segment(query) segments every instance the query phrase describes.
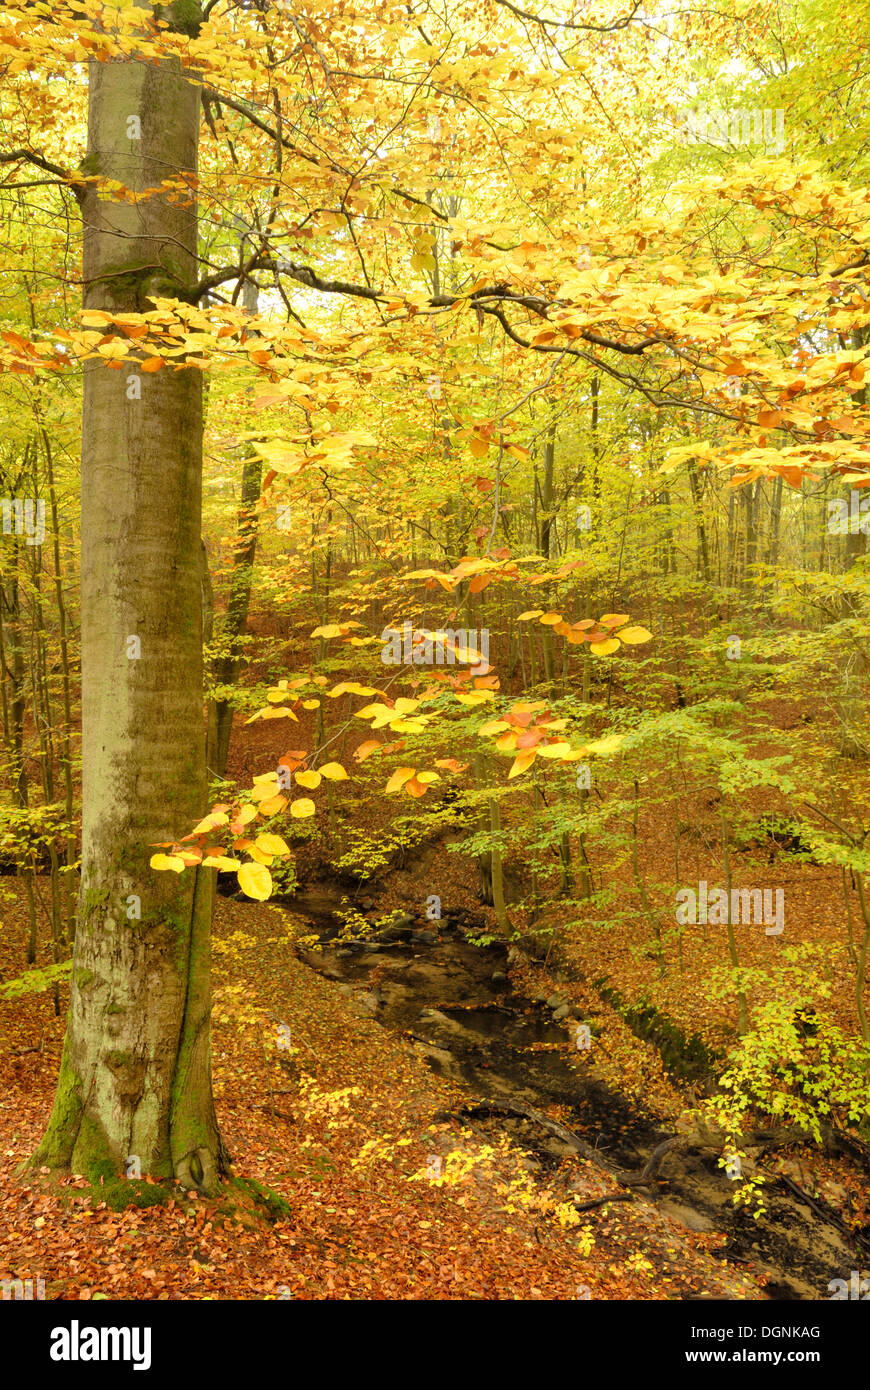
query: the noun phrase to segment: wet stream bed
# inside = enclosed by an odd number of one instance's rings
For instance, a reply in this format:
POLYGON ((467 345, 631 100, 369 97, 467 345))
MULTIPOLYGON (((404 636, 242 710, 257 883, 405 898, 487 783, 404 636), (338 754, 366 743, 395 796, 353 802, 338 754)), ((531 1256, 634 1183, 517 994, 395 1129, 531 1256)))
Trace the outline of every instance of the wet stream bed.
MULTIPOLYGON (((577 1023, 570 1016, 554 1022, 552 1008, 514 993, 507 975, 507 948, 500 942, 481 947, 469 939, 468 922, 453 919, 393 926, 370 941, 344 941, 333 910, 340 902, 327 887, 301 891, 285 905, 308 921, 319 943, 316 949, 297 949, 303 963, 357 998, 362 1009, 388 1030, 404 1035, 437 1071, 467 1088, 469 1104, 543 1112, 556 1103, 568 1129, 597 1152, 610 1172, 640 1173, 656 1146, 673 1133, 573 1060, 571 1030, 577 1023)), ((766 1296, 782 1300, 828 1299, 828 1283, 870 1263, 870 1255, 853 1245, 834 1219, 828 1220, 779 1184, 767 1185, 767 1213, 758 1219, 732 1206, 733 1185, 713 1154, 685 1152, 665 1158, 657 1183, 637 1193, 695 1232, 725 1232, 728 1242, 716 1254, 755 1275, 767 1275, 766 1296)), ((542 1126, 510 1115, 486 1120, 506 1131, 546 1170, 576 1151, 542 1126)), ((585 1017, 594 1032, 595 1019, 587 1013, 585 1017)))

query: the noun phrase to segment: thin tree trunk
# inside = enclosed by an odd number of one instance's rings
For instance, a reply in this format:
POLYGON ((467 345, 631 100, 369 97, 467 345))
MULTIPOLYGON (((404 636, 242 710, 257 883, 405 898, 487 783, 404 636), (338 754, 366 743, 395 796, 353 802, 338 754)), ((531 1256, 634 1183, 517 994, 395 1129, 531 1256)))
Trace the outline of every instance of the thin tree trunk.
POLYGON ((780 474, 774 481, 770 518, 770 527, 768 540, 767 559, 768 565, 772 566, 777 563, 778 555, 781 517, 781 507, 783 488, 783 479, 780 474))
POLYGON ((68 940, 72 939, 74 932, 74 919, 73 868, 76 856, 71 740, 72 730, 72 711, 67 613, 61 560, 59 520, 52 448, 47 431, 41 427, 41 435, 45 454, 52 528, 55 599, 58 615, 63 714, 59 761, 64 783, 64 803, 67 826, 65 833, 65 869, 63 887, 65 932, 68 940))
MULTIPOLYGON (((260 497, 262 476, 262 460, 252 454, 244 460, 237 534, 226 614, 221 630, 229 652, 213 662, 211 677, 213 687, 225 689, 233 687, 237 682, 240 664, 239 639, 246 633, 258 537, 258 518, 256 504, 260 497)), ((234 709, 231 698, 217 698, 209 701, 206 765, 211 777, 222 778, 226 771, 234 709)))
POLYGON ((703 508, 700 479, 695 461, 691 459, 688 462, 688 473, 692 497, 697 532, 698 554, 697 566, 699 575, 709 584, 711 579, 709 551, 703 508))
MULTIPOLYGON (((730 963, 736 975, 740 968, 739 956, 731 911, 732 893, 732 878, 730 854, 730 828, 723 808, 720 819, 725 877, 725 890, 727 902, 726 923, 727 943, 730 963)), ((747 996, 741 988, 735 988, 738 1011, 738 1033, 741 1037, 749 1031, 749 1017, 747 996)))

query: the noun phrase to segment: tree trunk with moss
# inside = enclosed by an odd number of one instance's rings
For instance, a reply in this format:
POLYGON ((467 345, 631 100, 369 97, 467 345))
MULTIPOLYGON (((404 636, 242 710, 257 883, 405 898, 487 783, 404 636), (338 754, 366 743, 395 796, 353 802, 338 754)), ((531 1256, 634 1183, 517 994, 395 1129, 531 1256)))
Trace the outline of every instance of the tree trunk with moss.
MULTIPOLYGON (((204 811, 206 793, 201 650, 200 539, 202 448, 202 377, 195 367, 139 373, 134 343, 120 371, 89 361, 84 372, 82 492, 83 843, 81 892, 68 1025, 54 1110, 35 1161, 105 1180, 124 1177, 128 1158, 138 1158, 142 1173, 213 1191, 229 1163, 216 1122, 211 1084, 209 935, 213 892, 212 872, 158 873, 148 867, 154 844, 186 832, 204 811)), ((196 177, 199 93, 177 64, 117 60, 91 63, 87 173, 111 178, 140 193, 170 179, 196 177)), ((89 183, 83 193, 85 309, 146 312, 154 295, 188 297, 197 277, 197 215, 193 193, 181 200, 154 193, 134 203, 110 200, 89 183)), ((190 6, 183 5, 178 28, 190 28, 190 6)), ((173 20, 175 8, 162 6, 161 18, 173 20)), ((137 0, 150 22, 152 7, 137 0)))

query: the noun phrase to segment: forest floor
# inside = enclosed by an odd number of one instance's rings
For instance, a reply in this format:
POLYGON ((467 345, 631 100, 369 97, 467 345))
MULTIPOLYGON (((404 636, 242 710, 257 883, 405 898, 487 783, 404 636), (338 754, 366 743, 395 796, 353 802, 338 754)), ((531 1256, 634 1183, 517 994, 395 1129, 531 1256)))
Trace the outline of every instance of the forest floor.
MULTIPOLYGON (((469 1099, 459 1087, 432 1074, 412 1045, 369 1018, 357 993, 342 990, 313 972, 297 955, 290 917, 272 905, 218 900, 215 931, 214 1069, 219 1120, 239 1174, 265 1183, 288 1200, 293 1216, 270 1224, 227 1215, 206 1199, 114 1211, 91 1200, 85 1180, 72 1178, 53 1191, 39 1178, 17 1176, 18 1165, 34 1150, 49 1115, 64 1029, 46 993, 0 1002, 0 1278, 44 1279, 47 1298, 211 1299, 645 1299, 764 1296, 761 1284, 715 1260, 722 1236, 692 1233, 640 1197, 565 1218, 573 1199, 590 1200, 620 1190, 599 1167, 575 1156, 560 1163, 542 1185, 524 1174, 521 1150, 466 1123, 434 1119, 469 1099), (290 1023, 292 1047, 283 1053, 275 1043, 281 1020, 290 1023), (443 1156, 443 1180, 429 1178, 434 1155, 443 1156)), ((12 902, 6 879, 0 970, 4 979, 20 973, 24 950, 24 905, 12 902)))

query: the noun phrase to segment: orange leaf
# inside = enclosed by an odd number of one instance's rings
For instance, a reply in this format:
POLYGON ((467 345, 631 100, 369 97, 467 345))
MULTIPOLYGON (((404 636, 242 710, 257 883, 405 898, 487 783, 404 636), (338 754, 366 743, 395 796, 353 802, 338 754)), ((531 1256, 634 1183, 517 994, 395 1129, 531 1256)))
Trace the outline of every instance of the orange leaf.
POLYGON ((527 749, 532 748, 541 741, 543 734, 542 730, 538 728, 532 728, 516 736, 516 743, 515 745, 517 749, 527 749))

